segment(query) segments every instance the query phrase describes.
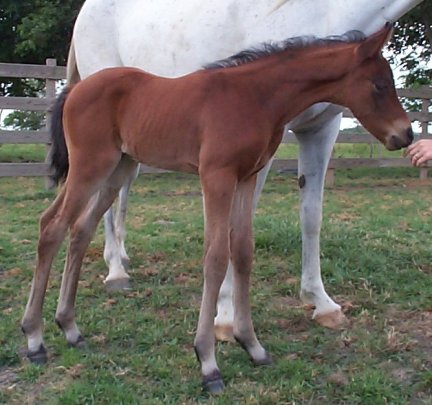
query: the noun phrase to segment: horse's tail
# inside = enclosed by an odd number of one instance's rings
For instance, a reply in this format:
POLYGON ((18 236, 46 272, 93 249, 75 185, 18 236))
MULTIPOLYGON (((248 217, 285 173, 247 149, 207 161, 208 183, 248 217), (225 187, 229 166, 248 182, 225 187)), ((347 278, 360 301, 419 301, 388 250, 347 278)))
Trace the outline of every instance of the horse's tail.
POLYGON ((52 171, 51 178, 56 185, 66 179, 69 167, 68 150, 65 140, 63 124, 63 111, 65 102, 71 87, 67 86, 58 97, 53 108, 50 129, 52 143, 50 153, 50 164, 52 171))
POLYGON ((72 37, 67 60, 67 69, 66 73, 67 85, 70 86, 75 84, 79 82, 81 79, 76 61, 76 58, 74 42, 73 37, 72 37))

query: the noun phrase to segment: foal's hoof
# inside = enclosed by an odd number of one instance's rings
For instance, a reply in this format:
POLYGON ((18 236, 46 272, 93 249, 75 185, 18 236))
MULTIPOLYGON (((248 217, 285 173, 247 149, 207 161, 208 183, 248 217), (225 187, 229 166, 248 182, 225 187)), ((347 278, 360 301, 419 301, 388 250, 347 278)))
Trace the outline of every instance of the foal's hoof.
POLYGON ((77 340, 76 342, 68 342, 69 347, 73 348, 82 349, 86 348, 87 346, 85 339, 80 335, 77 340))
POLYGON ((216 395, 221 394, 225 388, 223 380, 219 370, 215 370, 215 371, 210 374, 211 375, 205 376, 203 378, 203 382, 202 382, 204 390, 205 390, 211 394, 216 395))
POLYGON ((340 329, 348 325, 348 320, 341 310, 338 310, 327 313, 314 315, 313 319, 319 324, 327 328, 334 329, 340 329))
POLYGON ((266 352, 264 357, 260 359, 255 359, 251 358, 252 362, 253 362, 254 366, 268 366, 272 364, 273 362, 271 355, 267 352, 266 352))
POLYGON ((232 325, 228 324, 224 324, 218 325, 214 324, 214 330, 215 336, 218 341, 235 342, 236 340, 234 336, 233 329, 232 325))
POLYGON ((27 354, 27 356, 31 363, 39 365, 45 364, 47 361, 47 354, 46 350, 42 344, 41 344, 38 350, 34 352, 30 352, 30 350, 27 354))
POLYGON ((131 289, 129 278, 123 278, 121 279, 117 279, 109 280, 105 281, 105 285, 106 289, 109 292, 124 291, 132 290, 131 289))

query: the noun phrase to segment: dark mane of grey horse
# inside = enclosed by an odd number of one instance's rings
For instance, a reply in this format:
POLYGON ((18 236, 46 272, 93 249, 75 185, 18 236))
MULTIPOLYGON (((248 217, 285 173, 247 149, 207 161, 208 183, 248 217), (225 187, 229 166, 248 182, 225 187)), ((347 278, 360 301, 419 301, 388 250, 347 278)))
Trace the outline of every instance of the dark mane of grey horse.
POLYGON ((274 42, 264 43, 259 46, 244 50, 230 57, 205 65, 203 69, 213 69, 239 66, 256 60, 262 57, 282 52, 290 49, 294 50, 316 46, 323 47, 337 43, 357 43, 363 41, 366 37, 363 32, 356 30, 351 30, 342 35, 336 35, 323 38, 318 38, 314 36, 302 36, 290 38, 279 42, 274 42))

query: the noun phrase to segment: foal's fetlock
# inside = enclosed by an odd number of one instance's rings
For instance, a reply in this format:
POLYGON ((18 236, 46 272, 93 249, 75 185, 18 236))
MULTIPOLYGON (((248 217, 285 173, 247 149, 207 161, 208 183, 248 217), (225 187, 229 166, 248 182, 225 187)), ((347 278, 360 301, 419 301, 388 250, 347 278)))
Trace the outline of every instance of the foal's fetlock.
POLYGON ((240 338, 238 335, 234 337, 240 345, 248 354, 254 366, 260 366, 271 365, 273 361, 271 356, 260 344, 256 342, 252 343, 247 342, 247 340, 240 338))
POLYGON ((55 321, 58 326, 64 334, 66 339, 69 347, 79 348, 83 348, 87 346, 85 340, 80 333, 74 321, 67 321, 61 320, 62 317, 56 316, 55 321))
MULTIPOLYGON (((223 392, 225 386, 219 369, 215 368, 209 372, 202 375, 202 383, 203 389, 211 394, 219 394, 223 392)), ((199 347, 195 342, 194 349, 198 361, 202 366, 202 357, 199 351, 199 347)))
POLYGON ((85 339, 80 335, 79 335, 76 341, 72 342, 68 340, 68 343, 69 347, 81 349, 83 349, 87 348, 87 345, 85 339))
POLYGON ((263 356, 259 358, 255 358, 255 359, 251 357, 252 363, 253 361, 254 366, 267 366, 272 364, 273 362, 272 356, 266 351, 265 351, 263 356))
POLYGON ((39 329, 34 330, 34 325, 33 328, 27 320, 23 320, 21 324, 21 329, 27 340, 28 349, 27 350, 26 356, 32 363, 37 364, 43 364, 47 362, 47 352, 43 344, 42 337, 41 333, 39 329))

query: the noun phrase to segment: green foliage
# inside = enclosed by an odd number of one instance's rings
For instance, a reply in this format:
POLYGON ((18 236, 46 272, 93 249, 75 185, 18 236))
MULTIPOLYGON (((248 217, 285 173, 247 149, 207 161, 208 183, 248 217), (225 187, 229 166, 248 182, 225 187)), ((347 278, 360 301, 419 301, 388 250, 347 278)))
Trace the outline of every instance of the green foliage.
POLYGON ((405 86, 409 87, 432 83, 432 68, 431 64, 432 58, 432 1, 424 1, 409 13, 401 18, 396 24, 396 29, 390 47, 398 57, 398 61, 405 74, 405 86))
POLYGON ((11 127, 15 129, 28 130, 37 130, 43 127, 43 119, 45 114, 38 112, 14 111, 6 116, 4 120, 3 119, 3 124, 7 127, 11 127))
MULTIPOLYGON (((0 47, 0 62, 44 64, 46 59, 50 57, 57 59, 58 64, 65 65, 74 21, 84 0, 23 0, 19 1, 13 0, 1 0, 0 5, 0 36, 2 40, 2 47, 0 47)), ((10 95, 17 96, 36 96, 44 87, 45 83, 41 80, 36 80, 0 78, 0 96, 10 95)), ((18 112, 13 114, 4 121, 4 125, 10 125, 15 128, 26 129, 39 129, 42 125, 42 114, 27 112, 18 112)))
POLYGON ((0 32, 3 41, 0 51, 0 60, 6 62, 43 64, 48 57, 56 58, 59 64, 65 64, 74 22, 84 0, 24 0, 20 1, 12 0, 2 0, 0 4, 0 18, 2 22, 0 32))

